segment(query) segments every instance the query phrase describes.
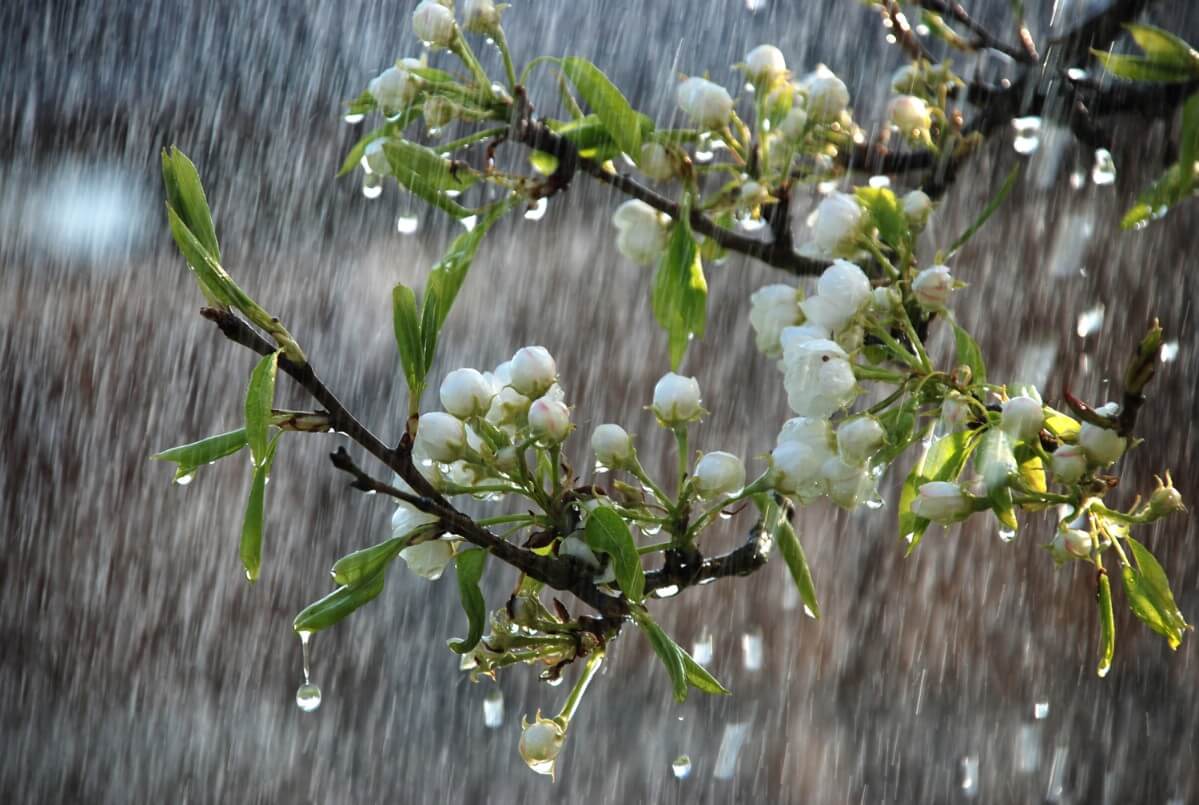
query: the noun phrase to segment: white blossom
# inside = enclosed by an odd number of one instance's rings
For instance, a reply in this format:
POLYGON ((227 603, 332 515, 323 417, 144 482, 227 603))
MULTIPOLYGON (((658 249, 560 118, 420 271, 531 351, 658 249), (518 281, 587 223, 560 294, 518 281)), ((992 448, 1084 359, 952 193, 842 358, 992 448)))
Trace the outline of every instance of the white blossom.
POLYGON ((750 297, 751 307, 749 318, 755 333, 755 342, 758 349, 768 357, 780 357, 782 353, 780 338, 782 331, 789 326, 797 325, 800 321, 799 294, 796 288, 783 284, 771 284, 758 289, 750 297))
POLYGON ((647 142, 642 145, 637 165, 641 172, 651 179, 658 181, 664 181, 673 177, 677 171, 675 162, 668 149, 659 143, 653 142, 647 142))
POLYGON ((629 434, 619 425, 609 423, 596 426, 591 438, 591 446, 599 462, 608 468, 617 469, 624 467, 632 458, 634 448, 629 434))
POLYGON ((759 45, 748 53, 745 60, 745 71, 747 76, 752 82, 760 84, 768 84, 781 77, 786 73, 786 66, 785 59, 782 53, 777 47, 770 45, 759 45))
POLYGON ((446 567, 453 558, 454 550, 454 542, 440 538, 427 541, 404 548, 399 555, 406 563, 409 569, 417 575, 431 581, 437 580, 443 573, 446 567))
POLYGON ((385 110, 398 110, 410 103, 419 92, 419 79, 410 73, 410 68, 421 66, 420 60, 405 58, 397 65, 391 66, 370 81, 367 89, 378 105, 385 110))
POLYGON ((888 106, 888 112, 891 122, 904 134, 908 136, 914 136, 922 132, 927 133, 932 123, 931 113, 927 104, 923 99, 910 95, 902 95, 893 99, 888 106))
POLYGON ((949 524, 966 518, 973 510, 972 502, 963 492, 959 485, 951 482, 928 482, 919 487, 917 496, 911 505, 912 514, 940 524, 949 524))
POLYGON ((906 219, 910 227, 917 231, 922 230, 926 224, 933 208, 932 199, 921 190, 912 190, 902 197, 901 204, 906 219))
POLYGON ((822 464, 820 473, 825 485, 826 494, 837 505, 850 510, 855 508, 874 492, 874 487, 870 473, 862 466, 846 462, 839 456, 832 456, 822 464))
POLYGON ((882 447, 886 438, 886 432, 876 418, 867 415, 845 419, 837 428, 836 439, 838 452, 843 461, 852 466, 862 466, 882 447))
POLYGON ((702 414, 699 384, 694 377, 687 377, 671 372, 659 379, 654 388, 652 408, 660 420, 668 426, 675 426, 698 419, 702 414))
POLYGON ((1044 412, 1040 401, 1026 395, 1020 395, 1010 399, 1002 404, 1001 427, 1013 440, 1025 442, 1035 439, 1040 432, 1044 421, 1044 412))
POLYGON ((1064 444, 1059 447, 1051 456, 1050 465, 1053 476, 1060 482, 1069 484, 1077 482, 1087 472, 1088 458, 1086 453, 1081 446, 1064 444))
POLYGON ((846 84, 824 65, 820 65, 800 82, 801 91, 807 96, 807 111, 814 120, 827 123, 837 121, 848 108, 850 97, 846 84))
POLYGON ((1078 433, 1078 444, 1086 454, 1091 463, 1103 467, 1107 467, 1119 459, 1125 451, 1127 446, 1127 439, 1121 436, 1114 430, 1101 427, 1088 422, 1083 422, 1078 433))
POLYGON ((418 38, 434 47, 448 47, 452 41, 455 34, 456 27, 453 12, 448 8, 433 0, 422 0, 413 12, 412 19, 413 30, 418 38))
POLYGON ((570 414, 569 409, 563 402, 542 397, 534 401, 531 405, 528 412, 528 422, 533 435, 545 442, 556 444, 562 442, 571 430, 570 414))
POLYGON ((680 108, 693 122, 697 127, 703 130, 721 129, 730 123, 733 112, 733 101, 726 89, 710 81, 699 77, 691 77, 682 82, 677 89, 677 101, 680 108))
POLYGON ((461 458, 466 448, 466 431, 462 422, 450 414, 442 412, 431 412, 420 415, 416 440, 426 455, 435 461, 449 463, 461 458))
POLYGON ((669 217, 640 200, 633 199, 620 204, 613 216, 613 224, 618 228, 617 249, 627 258, 640 265, 653 265, 666 249, 669 238, 669 217))
POLYGON ((544 346, 526 346, 517 351, 511 360, 509 369, 510 384, 515 390, 531 399, 535 399, 546 393, 557 379, 557 368, 553 357, 544 346))
POLYGON ((463 0, 462 12, 463 26, 467 31, 474 33, 493 34, 499 26, 500 14, 493 0, 463 0))
POLYGON ((711 499, 728 495, 738 491, 745 485, 746 469, 741 459, 730 453, 722 451, 715 451, 702 456, 695 466, 693 478, 696 491, 701 498, 711 499))
POLYGON ((792 411, 802 416, 826 417, 850 404, 858 393, 857 383, 847 354, 836 342, 821 339, 804 342, 785 350, 783 359, 784 385, 792 411))
POLYGON ((837 260, 822 273, 817 285, 817 294, 799 303, 807 321, 834 332, 843 329, 871 296, 871 285, 864 272, 856 264, 843 260, 837 260))
POLYGON ((832 255, 851 252, 854 242, 861 232, 863 217, 863 210, 853 195, 835 192, 827 195, 818 205, 812 228, 813 241, 818 249, 832 255))
POLYGON ((483 374, 472 368, 462 368, 450 372, 443 381, 438 392, 442 405, 445 410, 456 417, 462 419, 485 414, 489 409, 496 392, 494 386, 483 374))
POLYGON ((935 311, 944 310, 954 289, 954 282, 948 266, 939 265, 923 269, 912 281, 911 288, 918 304, 926 310, 935 311))

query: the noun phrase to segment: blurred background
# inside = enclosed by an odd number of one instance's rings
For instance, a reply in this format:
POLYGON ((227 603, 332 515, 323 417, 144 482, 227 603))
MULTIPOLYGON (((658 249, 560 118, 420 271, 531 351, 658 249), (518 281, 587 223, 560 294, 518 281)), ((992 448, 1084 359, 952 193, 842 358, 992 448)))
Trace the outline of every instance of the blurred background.
MULTIPOLYGON (((202 171, 230 272, 295 332, 327 383, 380 435, 400 434, 405 399, 386 302, 396 281, 417 285, 459 227, 388 186, 380 198, 364 198, 360 174, 333 180, 343 155, 364 129, 342 121, 343 103, 397 57, 420 54, 409 24, 414 2, 107 2, 3 3, 0 22, 0 516, 8 537, 0 561, 0 791, 7 802, 544 802, 1199 802, 1199 659, 1192 634, 1175 653, 1117 603, 1118 653, 1110 676, 1095 678, 1098 632, 1091 574, 1080 566, 1056 568, 1039 545, 1052 535, 1051 517, 1033 518, 1013 545, 984 525, 934 532, 905 560, 893 524, 900 465, 887 478, 890 511, 843 513, 822 502, 801 512, 798 524, 825 608, 820 622, 804 617, 782 563, 656 604, 653 613, 681 645, 703 652, 734 695, 672 703, 666 676, 639 635, 627 629, 573 723, 556 784, 528 772, 516 751, 521 714, 557 710, 566 695, 522 668, 473 686, 443 643, 466 629, 452 577, 430 585, 397 566, 379 600, 313 642, 313 675, 325 697, 314 714, 295 707, 302 660, 290 619, 326 590, 333 560, 388 535, 391 506, 350 491, 324 458, 342 439, 329 435, 285 439, 270 486, 263 580, 248 587, 236 557, 248 468, 239 458, 207 468, 187 487, 171 485, 172 467, 145 460, 152 452, 238 426, 251 354, 225 341, 197 313, 202 301, 169 237, 162 208, 158 149, 177 143, 202 171)), ((980 337, 993 377, 1037 383, 1056 404, 1063 384, 1098 404, 1155 315, 1172 345, 1137 429, 1147 443, 1122 463, 1121 505, 1153 487, 1152 473, 1170 467, 1187 501, 1199 502, 1194 252, 1198 205, 1184 205, 1140 233, 1119 232, 1119 216, 1165 164, 1172 123, 1127 118, 1116 128, 1115 181, 1093 175, 1095 155, 1046 122, 1022 155, 1005 129, 956 180, 924 237, 930 249, 949 242, 976 216, 1016 160, 1028 163, 1019 189, 955 262, 957 317, 980 337)), ((665 342, 649 316, 649 274, 618 256, 609 216, 619 200, 583 175, 535 221, 512 215, 487 237, 445 332, 433 382, 458 365, 489 369, 526 343, 545 344, 555 355, 580 434, 614 419, 640 435, 643 452, 664 463, 666 441, 643 409, 666 362, 665 342)), ((677 73, 702 74, 735 88, 732 66, 755 44, 775 43, 798 75, 825 61, 849 84, 858 121, 879 120, 891 72, 904 61, 873 12, 850 0, 708 0, 702 3, 516 0, 503 19, 517 61, 565 53, 591 58, 660 124, 670 120, 677 73)), ((713 415, 692 435, 694 448, 764 454, 787 413, 780 375, 753 347, 748 294, 784 276, 737 256, 710 268, 710 333, 686 358, 713 415)), ((1139 533, 1164 564, 1185 617, 1199 621, 1199 557, 1193 518, 1183 514, 1139 533)), ((1026 1, 1033 36, 1072 28, 1107 2, 1026 1)), ((1199 40, 1199 8, 1166 0, 1145 18, 1199 40)), ((485 593, 498 606, 514 578, 494 564, 485 593)), ((968 2, 982 20, 1004 20, 1006 1, 968 2)), ((292 384, 280 382, 280 405, 311 407, 292 384)), ((540 113, 557 113, 549 82, 533 95, 540 113)), ((733 544, 747 523, 734 519, 715 541, 733 544)), ((992 59, 982 70, 1015 77, 1017 66, 992 59)), ((574 439, 575 466, 586 467, 585 438, 574 439)))

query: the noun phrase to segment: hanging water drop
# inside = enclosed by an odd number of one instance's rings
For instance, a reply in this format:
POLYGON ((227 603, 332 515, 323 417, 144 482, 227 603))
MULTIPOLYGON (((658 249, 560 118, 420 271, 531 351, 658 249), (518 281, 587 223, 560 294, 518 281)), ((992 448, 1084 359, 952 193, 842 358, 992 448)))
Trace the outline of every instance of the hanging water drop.
POLYGON ((483 705, 484 723, 486 727, 493 729, 500 727, 502 725, 504 716, 504 700, 502 691, 497 687, 489 691, 484 698, 483 705))
POLYGON ((1094 163, 1091 175, 1092 181, 1098 186, 1105 186, 1114 183, 1116 176, 1116 168, 1111 153, 1106 149, 1101 148, 1096 150, 1094 163))
POLYGON ((543 197, 537 200, 533 206, 524 212, 524 218, 528 220, 535 221, 541 220, 544 216, 548 208, 548 202, 547 198, 543 197))
POLYGON ((319 687, 312 683, 305 683, 298 688, 296 694, 296 705, 304 712, 312 712, 319 708, 321 701, 321 692, 319 687))
POLYGON ((654 593, 654 596, 660 599, 672 597, 678 594, 680 588, 676 585, 668 585, 657 589, 654 593))
POLYGON ((1162 363, 1168 363, 1173 361, 1177 358, 1179 351, 1179 343, 1176 339, 1162 345, 1160 352, 1160 359, 1162 363))
POLYGON ((460 219, 460 222, 468 232, 473 231, 477 223, 478 219, 478 215, 471 215, 460 219))
POLYGON ((979 762, 977 756, 973 755, 969 755, 962 758, 960 762, 960 786, 964 795, 969 798, 973 798, 977 796, 978 792, 978 780, 979 762))
POLYGON ((671 766, 672 772, 675 778, 681 780, 687 778, 690 774, 692 765, 690 757, 686 754, 681 754, 673 761, 671 766))
POLYGON ((1010 543, 1014 541, 1017 533, 1015 529, 1009 528, 1005 526, 1002 526, 997 529, 997 533, 1000 540, 1005 543, 1010 543))
POLYGON ((195 471, 177 477, 173 480, 175 484, 181 486, 187 486, 195 479, 195 471))
POLYGON ((420 222, 419 217, 415 216, 402 215, 397 218, 397 231, 401 234, 413 234, 418 230, 420 222))
POLYGON ((1034 717, 1038 720, 1044 719, 1049 715, 1050 709, 1050 704, 1046 701, 1039 701, 1034 704, 1034 717))
POLYGON ((344 117, 344 122, 351 125, 355 125, 360 123, 365 119, 365 115, 361 113, 347 113, 344 117))
POLYGON ((1013 142, 1013 147, 1016 152, 1022 155, 1030 155, 1038 149, 1040 142, 1041 119, 1037 117, 1021 117, 1012 120, 1012 125, 1015 132, 1015 138, 1013 142))
POLYGON ((366 174, 363 179, 362 192, 364 197, 368 199, 374 199, 379 197, 383 190, 381 178, 374 174, 366 174))

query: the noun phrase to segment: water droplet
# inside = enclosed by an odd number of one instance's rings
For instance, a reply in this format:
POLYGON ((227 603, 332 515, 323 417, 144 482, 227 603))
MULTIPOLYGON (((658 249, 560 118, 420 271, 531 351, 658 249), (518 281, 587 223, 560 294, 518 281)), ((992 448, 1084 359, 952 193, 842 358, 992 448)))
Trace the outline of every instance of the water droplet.
POLYGON ((702 150, 698 148, 694 153, 695 162, 700 163, 706 163, 711 161, 714 156, 714 152, 711 150, 702 150))
POLYGON ((713 657, 713 636, 709 632, 704 632, 694 641, 693 646, 692 657, 696 663, 706 666, 710 663, 713 657))
POLYGON ((734 516, 732 512, 726 509, 723 509, 718 512, 718 517, 722 520, 729 520, 734 516))
POLYGON ((1016 767, 1019 772, 1028 774, 1036 771, 1039 766, 1040 752, 1040 727, 1035 724, 1022 724, 1019 729, 1016 739, 1016 767))
POLYGON ((460 219, 460 222, 468 232, 473 230, 477 224, 478 216, 474 215, 470 215, 460 219))
POLYGON ((497 687, 489 691, 485 696, 483 702, 483 707, 484 723, 486 727, 494 729, 501 726, 504 718, 504 699, 502 690, 497 687))
POLYGON ((547 678, 544 680, 546 684, 552 687, 557 687, 561 685, 565 679, 560 675, 556 677, 547 678))
POLYGON ((661 532, 661 525, 654 523, 646 523, 638 526, 643 535, 651 537, 655 536, 661 532))
POLYGON ((686 754, 681 754, 673 761, 671 766, 672 772, 675 778, 681 780, 687 778, 690 774, 692 765, 690 757, 686 754))
POLYGON ((756 12, 762 9, 766 4, 767 0, 745 0, 745 6, 748 11, 752 12, 756 12))
POLYGON ((524 216, 525 220, 537 221, 543 218, 548 208, 548 200, 543 197, 536 201, 532 208, 525 211, 524 216))
POLYGON ((1071 188, 1077 190, 1082 189, 1086 184, 1086 175, 1083 171, 1080 170, 1072 172, 1069 180, 1071 188))
POLYGON ((1050 704, 1046 701, 1039 701, 1034 704, 1034 717, 1038 720, 1044 719, 1049 716, 1050 708, 1050 704))
POLYGON ((757 671, 761 669, 763 660, 763 638, 760 630, 755 632, 743 634, 741 641, 743 654, 743 663, 746 670, 757 671))
POLYGON ((725 725, 713 770, 713 778, 727 780, 733 777, 738 756, 748 734, 750 723, 733 723, 725 725))
POLYGON ((1097 669, 1097 675, 1101 678, 1105 678, 1109 674, 1111 667, 1110 663, 1107 663, 1097 669))
POLYGON ((1065 767, 1068 755, 1068 746, 1056 746, 1054 752, 1045 799, 1049 802, 1055 803, 1060 801, 1064 792, 1065 767))
POLYGON ((1014 541, 1016 537, 1017 530, 1002 526, 996 530, 1000 540, 1005 543, 1010 543, 1014 541))
POLYGON ((1077 324, 1076 330, 1078 337, 1085 337, 1099 330, 1104 320, 1105 310, 1105 306, 1100 303, 1080 314, 1077 324))
POLYGON ((871 176, 868 182, 869 186, 873 188, 889 188, 891 185, 891 181, 889 177, 882 175, 871 176))
POLYGON ((381 178, 374 174, 366 174, 363 179, 362 192, 365 198, 369 199, 373 199, 377 198, 381 195, 383 190, 381 178))
POLYGON ((1083 81, 1087 79, 1089 75, 1085 69, 1077 68, 1071 68, 1067 70, 1067 77, 1074 81, 1083 81))
POLYGON ((962 758, 959 765, 960 771, 960 786, 965 797, 972 798, 978 795, 978 780, 979 762, 977 756, 973 755, 969 755, 962 758))
POLYGON ((930 35, 931 29, 925 24, 922 23, 915 26, 914 30, 917 35, 921 37, 926 37, 930 35))
POLYGON ((297 689, 296 696, 296 704, 303 712, 311 712, 319 708, 321 701, 321 693, 320 689, 317 685, 310 682, 306 682, 297 689))
POLYGON ((175 484, 181 486, 187 486, 195 479, 195 471, 177 477, 173 480, 175 484))
POLYGON ((1166 363, 1174 361, 1177 357, 1179 352, 1179 342, 1176 340, 1165 343, 1161 346, 1160 357, 1161 362, 1166 363))
POLYGON ((365 115, 361 113, 349 113, 344 116, 344 122, 351 125, 355 125, 360 123, 365 119, 365 115))
POLYGON ((401 234, 413 234, 418 230, 420 222, 419 217, 415 216, 402 215, 397 218, 397 231, 401 234))
POLYGON ((657 589, 654 593, 654 596, 659 599, 673 597, 679 593, 679 587, 676 585, 669 585, 657 589))
POLYGON ((766 226, 766 221, 761 218, 744 217, 738 221, 740 227, 747 232, 755 232, 760 230, 766 226))
POLYGON ((1100 148, 1095 151, 1095 159, 1091 175, 1092 181, 1098 186, 1104 186, 1112 184, 1116 178, 1116 167, 1111 154, 1107 149, 1100 148))
POLYGON ((1012 120, 1012 125, 1015 132, 1013 147, 1016 152, 1023 155, 1030 155, 1038 149, 1040 142, 1041 121, 1039 117, 1021 117, 1012 120))
POLYGON ((885 37, 886 42, 891 45, 894 45, 898 41, 896 36, 893 34, 887 34, 885 37))
POLYGON ((816 613, 806 604, 803 606, 804 614, 810 618, 815 619, 817 618, 816 613))

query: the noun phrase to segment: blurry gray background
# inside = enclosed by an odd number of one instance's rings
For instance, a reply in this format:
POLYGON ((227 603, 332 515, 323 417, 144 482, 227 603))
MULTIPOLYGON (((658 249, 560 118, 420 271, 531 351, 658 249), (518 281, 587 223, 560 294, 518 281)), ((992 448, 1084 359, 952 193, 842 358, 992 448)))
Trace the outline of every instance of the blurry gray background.
MULTIPOLYGON (((205 469, 189 487, 171 486, 171 468, 145 459, 153 451, 237 426, 251 357, 195 315, 202 302, 169 238, 162 211, 157 150, 176 143, 200 166, 231 272, 292 328, 327 381, 366 422, 390 440, 400 432, 404 398, 386 300, 394 282, 418 283, 459 225, 424 211, 390 185, 379 200, 363 198, 359 176, 332 179, 343 154, 363 129, 343 123, 340 104, 398 56, 417 55, 408 2, 4 3, 0 18, 0 500, 7 547, 0 557, 0 791, 5 802, 544 802, 584 799, 596 802, 1199 802, 1199 661, 1193 633, 1175 654, 1119 606, 1116 666, 1105 681, 1094 677, 1098 630, 1091 575, 1081 566, 1056 570, 1042 549, 1052 521, 1038 517, 1008 546, 984 526, 934 533, 905 561, 890 511, 843 514, 822 503, 802 512, 799 525, 826 612, 819 623, 802 616, 782 563, 654 606, 666 629, 687 647, 712 637, 714 670, 736 695, 672 703, 665 675, 632 628, 619 640, 573 725, 556 784, 528 772, 516 754, 520 714, 557 710, 565 694, 518 668, 500 679, 506 713, 498 730, 485 726, 482 703, 492 684, 470 685, 443 641, 465 629, 452 576, 428 585, 397 566, 376 603, 313 642, 313 676, 325 692, 320 710, 304 715, 293 703, 302 668, 290 618, 326 590, 334 559, 387 535, 390 506, 350 491, 324 458, 337 436, 287 438, 270 485, 263 580, 247 587, 237 561, 237 536, 249 470, 240 458, 205 469), (419 213, 417 234, 397 233, 397 217, 419 213), (686 752, 692 772, 676 780, 670 762, 686 752)), ((1031 162, 1019 190, 953 266, 971 288, 958 294, 956 314, 981 337, 994 377, 1037 381, 1056 402, 1063 383, 1098 403, 1152 316, 1160 317, 1178 353, 1162 370, 1138 430, 1149 442, 1124 462, 1120 503, 1152 487, 1151 473, 1169 467, 1188 500, 1199 501, 1196 467, 1195 204, 1140 233, 1119 233, 1116 224, 1138 189, 1160 170, 1168 126, 1130 119, 1121 127, 1114 186, 1089 182, 1093 155, 1047 126, 1032 157, 1017 157, 1007 130, 958 178, 925 239, 945 245, 976 215, 1016 159, 1031 162)), ((642 408, 666 365, 664 340, 650 322, 647 274, 612 249, 611 194, 582 177, 536 223, 513 215, 487 238, 449 324, 435 378, 460 365, 489 368, 526 343, 543 343, 556 355, 581 434, 614 419, 641 435, 644 452, 664 461, 664 441, 642 408)), ((859 120, 877 119, 891 71, 903 61, 872 13, 850 1, 714 0, 700 3, 516 1, 504 19, 517 60, 566 53, 590 57, 663 124, 672 116, 675 74, 704 72, 734 88, 731 65, 762 41, 779 45, 797 74, 825 61, 848 81, 859 120)), ((747 295, 781 275, 738 257, 711 268, 710 336, 686 358, 713 414, 694 434, 694 448, 763 454, 787 413, 779 373, 752 348, 747 295)), ((1199 550, 1189 514, 1140 532, 1168 569, 1185 616, 1199 621, 1199 550)), ((1027 2, 1034 35, 1079 22, 1089 2, 1027 2)), ((1186 2, 1158 2, 1154 20, 1199 39, 1199 13, 1186 2)), ((497 606, 514 579, 493 563, 487 599, 497 606)), ((1002 18, 1006 2, 967 3, 985 18, 1002 18)), ((309 407, 292 385, 281 383, 280 403, 309 407)), ((744 522, 734 520, 715 541, 732 544, 744 522)), ((552 96, 539 84, 538 108, 553 114, 552 96)), ((583 437, 572 455, 584 467, 583 437)))

